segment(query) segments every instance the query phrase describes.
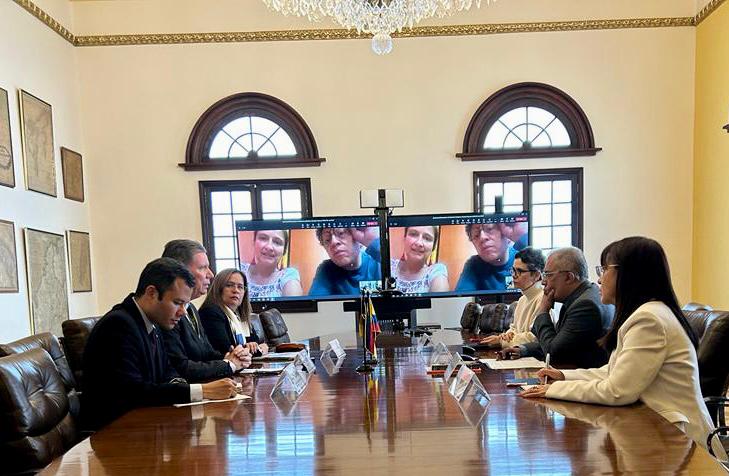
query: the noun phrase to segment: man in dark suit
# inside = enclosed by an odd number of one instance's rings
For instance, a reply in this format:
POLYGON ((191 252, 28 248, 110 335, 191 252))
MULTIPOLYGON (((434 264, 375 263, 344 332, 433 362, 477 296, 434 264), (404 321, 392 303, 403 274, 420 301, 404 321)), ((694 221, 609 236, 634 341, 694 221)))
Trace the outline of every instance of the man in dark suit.
POLYGON ((82 413, 83 427, 87 429, 97 429, 135 407, 186 403, 204 398, 219 399, 235 396, 235 383, 227 378, 204 384, 189 384, 176 373, 169 363, 164 344, 158 334, 158 329, 172 329, 185 313, 185 306, 189 302, 194 284, 194 278, 187 269, 174 260, 163 258, 151 262, 142 271, 135 293, 131 294, 121 303, 116 305, 96 324, 89 337, 85 348, 83 360, 84 374, 84 391, 82 395, 82 413))
MULTIPOLYGON (((230 376, 238 370, 251 365, 251 355, 247 348, 240 346, 231 349, 224 355, 214 349, 209 342, 196 307, 191 302, 187 307, 185 314, 174 328, 162 333, 172 365, 181 376, 191 382, 202 382, 230 376)), ((179 239, 166 243, 162 257, 175 259, 186 267, 194 277, 195 283, 192 291, 191 300, 206 294, 213 276, 205 248, 196 241, 179 239)))
POLYGON ((597 342, 608 330, 612 321, 614 310, 613 306, 601 304, 599 287, 588 280, 587 263, 581 250, 571 247, 555 250, 549 255, 543 272, 544 286, 544 295, 537 311, 537 316, 530 331, 537 337, 537 341, 506 349, 504 352, 512 357, 531 356, 542 359, 550 353, 551 362, 584 368, 593 368, 603 366, 608 360, 608 354, 597 342), (562 302, 557 325, 553 323, 550 314, 555 302, 562 302))

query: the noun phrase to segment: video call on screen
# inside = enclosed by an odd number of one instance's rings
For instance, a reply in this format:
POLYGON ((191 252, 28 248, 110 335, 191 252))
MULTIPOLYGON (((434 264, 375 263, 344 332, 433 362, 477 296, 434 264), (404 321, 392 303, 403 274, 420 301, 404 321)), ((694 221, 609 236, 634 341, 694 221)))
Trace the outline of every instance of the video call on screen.
MULTIPOLYGON (((236 221, 240 269, 247 275, 251 301, 262 301, 300 299, 333 300, 358 297, 362 288, 375 289, 381 281, 381 239, 376 216, 352 216, 292 220, 236 221)), ((515 253, 528 245, 528 213, 513 214, 464 214, 394 216, 388 217, 391 277, 395 278, 396 288, 411 296, 451 296, 484 294, 508 291, 511 285, 511 270, 515 253)))

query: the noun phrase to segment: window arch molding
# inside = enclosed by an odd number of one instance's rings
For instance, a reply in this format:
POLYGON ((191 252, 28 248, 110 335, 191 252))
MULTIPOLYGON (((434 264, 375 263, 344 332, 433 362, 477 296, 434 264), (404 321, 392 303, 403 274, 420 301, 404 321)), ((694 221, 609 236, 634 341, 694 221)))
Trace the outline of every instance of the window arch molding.
POLYGON ((525 82, 508 86, 496 92, 481 104, 467 127, 462 152, 455 155, 464 161, 562 157, 583 156, 593 156, 602 149, 595 147, 593 131, 586 114, 576 101, 563 91, 547 84, 532 82, 525 82), (570 145, 566 146, 532 147, 524 145, 520 148, 486 149, 485 144, 486 137, 494 124, 510 111, 523 107, 540 108, 550 113, 560 121, 569 136, 570 145))
POLYGON ((319 157, 317 145, 311 130, 299 113, 282 100, 266 94, 254 92, 242 92, 224 98, 211 105, 198 119, 192 130, 187 144, 185 162, 178 165, 186 170, 210 170, 318 166, 326 159, 319 157), (285 132, 296 150, 296 154, 282 157, 258 157, 211 159, 209 153, 217 133, 234 120, 246 116, 255 116, 271 121, 285 132))

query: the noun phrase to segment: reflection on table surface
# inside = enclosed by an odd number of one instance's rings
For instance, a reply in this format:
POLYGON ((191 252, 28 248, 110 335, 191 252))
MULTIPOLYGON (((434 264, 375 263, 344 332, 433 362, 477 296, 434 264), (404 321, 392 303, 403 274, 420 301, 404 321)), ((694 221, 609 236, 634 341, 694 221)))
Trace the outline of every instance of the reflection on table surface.
MULTIPOLYGON (((46 469, 43 474, 240 474, 245 471, 285 473, 326 473, 339 474, 387 472, 469 474, 579 474, 639 472, 656 473, 726 474, 704 450, 697 447, 672 425, 643 405, 615 408, 547 400, 531 401, 518 397, 516 389, 506 387, 504 379, 534 374, 526 371, 497 372, 485 369, 479 377, 492 398, 485 415, 476 426, 471 426, 441 380, 425 374, 426 353, 419 354, 408 339, 391 339, 397 344, 379 350, 380 363, 371 375, 360 375, 354 370, 362 360, 362 350, 354 349, 355 337, 336 336, 347 349, 347 356, 338 371, 330 376, 317 360, 317 373, 313 375, 301 397, 289 408, 280 408, 268 397, 277 377, 239 377, 245 393, 253 399, 180 408, 166 407, 138 409, 127 414, 84 441, 46 469)), ((449 344, 464 342, 460 332, 443 331, 434 337, 449 344)), ((333 336, 310 341, 313 355, 333 336)))

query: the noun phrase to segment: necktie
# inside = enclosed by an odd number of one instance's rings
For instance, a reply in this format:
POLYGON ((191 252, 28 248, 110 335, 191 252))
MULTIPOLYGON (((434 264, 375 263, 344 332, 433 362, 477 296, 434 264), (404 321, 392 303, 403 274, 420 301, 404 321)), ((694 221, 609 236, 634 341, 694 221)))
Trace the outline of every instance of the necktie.
POLYGON ((156 333, 154 329, 148 334, 149 337, 152 362, 152 378, 156 381, 157 370, 158 364, 158 349, 156 333))
POLYGON ((199 339, 200 336, 199 324, 198 322, 196 314, 191 306, 189 306, 187 310, 189 318, 192 324, 196 334, 199 339))

